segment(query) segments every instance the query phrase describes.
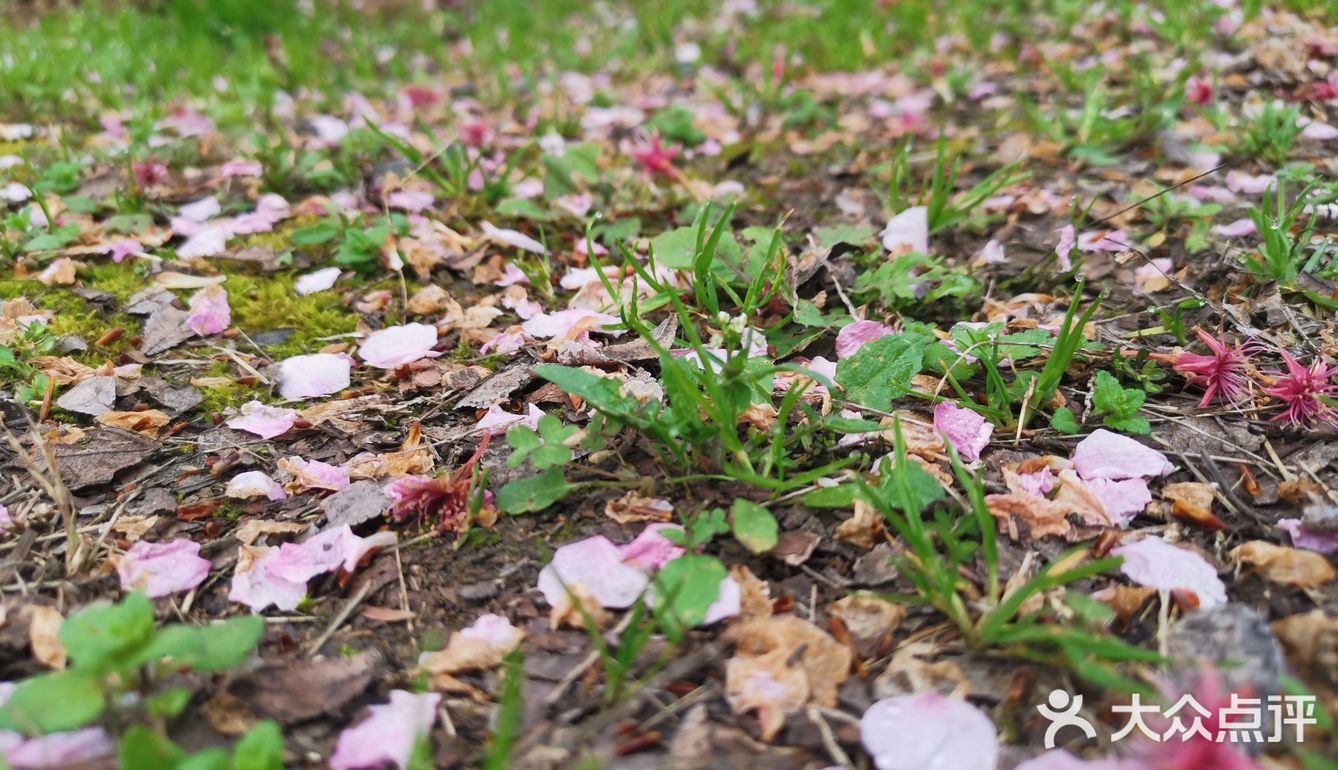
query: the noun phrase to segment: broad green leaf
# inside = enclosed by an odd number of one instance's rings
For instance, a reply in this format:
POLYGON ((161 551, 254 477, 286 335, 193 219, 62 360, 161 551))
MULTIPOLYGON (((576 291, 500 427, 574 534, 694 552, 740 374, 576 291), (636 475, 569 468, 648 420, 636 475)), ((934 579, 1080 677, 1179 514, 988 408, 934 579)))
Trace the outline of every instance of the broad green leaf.
POLYGON ((21 682, 4 705, 0 707, 0 728, 28 734, 45 734, 79 729, 96 720, 105 709, 105 696, 97 678, 75 669, 61 672, 40 675, 21 682))
POLYGON ((1081 430, 1081 426, 1077 420, 1073 412, 1067 407, 1060 407, 1054 413, 1051 418, 1050 425, 1054 430, 1066 435, 1073 435, 1077 433, 1081 430))
POLYGON ((1151 431, 1150 423, 1146 418, 1138 415, 1123 417, 1106 416, 1103 420, 1104 424, 1111 429, 1134 435, 1149 435, 1151 431))
POLYGON ((234 770, 283 770, 283 739, 279 725, 273 721, 266 720, 258 723, 238 741, 235 747, 232 765, 234 770))
POLYGON ((518 514, 543 510, 562 499, 575 488, 567 482, 560 468, 551 468, 537 475, 514 480, 506 484, 496 494, 496 504, 499 510, 509 514, 518 514))
POLYGON ((131 725, 120 738, 117 750, 117 756, 121 770, 169 770, 180 767, 186 756, 185 752, 171 741, 142 725, 131 725))
POLYGON ((535 367, 535 375, 554 383, 566 393, 577 396, 586 401, 595 409, 614 418, 623 419, 633 418, 639 409, 639 405, 635 398, 623 394, 620 383, 616 380, 571 367, 549 364, 535 367))
POLYGON ((892 401, 910 392, 912 378, 921 371, 923 346, 920 342, 904 335, 889 335, 865 344, 852 356, 841 360, 837 367, 836 380, 846 391, 847 400, 878 411, 890 411, 892 401))
POLYGON ((264 621, 261 617, 248 615, 201 627, 177 624, 163 628, 137 657, 136 662, 140 664, 166 659, 170 666, 190 669, 202 672, 222 671, 240 664, 254 649, 264 632, 264 621))
POLYGON ((719 596, 721 583, 727 576, 727 571, 721 562, 713 556, 689 554, 670 561, 661 569, 655 580, 655 613, 670 613, 683 627, 697 626, 705 619, 707 611, 719 596))
POLYGON ((190 691, 184 688, 175 687, 150 697, 145 700, 146 711, 152 716, 158 718, 173 718, 179 715, 189 703, 191 696, 190 691))
POLYGON ((753 553, 762 553, 768 551, 775 546, 778 540, 778 524, 771 512, 759 504, 739 497, 734 502, 731 508, 731 519, 735 537, 753 553))
POLYGON ((109 671, 122 666, 150 640, 154 630, 153 608, 149 599, 141 593, 132 593, 116 604, 92 606, 69 617, 61 627, 60 638, 71 660, 80 668, 93 671, 109 671))
POLYGON ((223 749, 215 747, 205 749, 189 756, 177 765, 175 770, 229 770, 232 764, 230 753, 223 749))

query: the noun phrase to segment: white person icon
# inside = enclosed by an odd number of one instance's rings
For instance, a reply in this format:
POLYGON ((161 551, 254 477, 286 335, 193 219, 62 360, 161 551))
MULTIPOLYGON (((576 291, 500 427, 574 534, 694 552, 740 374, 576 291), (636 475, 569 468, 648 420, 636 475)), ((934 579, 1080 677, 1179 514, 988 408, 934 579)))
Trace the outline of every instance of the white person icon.
POLYGON ((1047 697, 1048 704, 1041 704, 1036 707, 1040 714, 1051 722, 1044 736, 1044 747, 1052 750, 1056 745, 1055 737, 1061 729, 1071 726, 1080 730, 1088 739, 1096 738, 1096 730, 1086 718, 1078 716, 1083 704, 1083 695, 1074 695, 1059 689, 1053 689, 1047 697))

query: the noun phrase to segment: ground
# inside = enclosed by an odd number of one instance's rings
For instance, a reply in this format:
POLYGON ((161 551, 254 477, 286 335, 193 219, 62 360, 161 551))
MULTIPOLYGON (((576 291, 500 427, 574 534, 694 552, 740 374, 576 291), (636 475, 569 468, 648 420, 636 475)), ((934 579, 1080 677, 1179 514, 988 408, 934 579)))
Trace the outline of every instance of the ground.
POLYGON ((798 1, 458 3, 163 0, 137 3, 20 3, 0 10, 0 409, 0 767, 880 768, 1201 770, 1338 768, 1338 582, 1336 251, 1338 212, 1338 14, 1326 2, 798 1), (1153 704, 1148 734, 1123 734, 1133 699, 1153 704), (1235 706, 1281 736, 1229 734, 1235 706))

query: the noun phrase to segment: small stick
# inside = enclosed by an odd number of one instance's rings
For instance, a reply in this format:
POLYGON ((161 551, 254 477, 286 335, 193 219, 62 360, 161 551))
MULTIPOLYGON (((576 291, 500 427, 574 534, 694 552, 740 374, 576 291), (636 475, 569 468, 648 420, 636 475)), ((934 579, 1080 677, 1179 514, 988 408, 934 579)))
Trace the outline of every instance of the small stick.
POLYGON ((371 582, 364 582, 357 593, 342 608, 319 638, 308 647, 306 654, 311 657, 316 654, 320 649, 347 620, 357 606, 361 604, 370 592, 371 588, 371 582))

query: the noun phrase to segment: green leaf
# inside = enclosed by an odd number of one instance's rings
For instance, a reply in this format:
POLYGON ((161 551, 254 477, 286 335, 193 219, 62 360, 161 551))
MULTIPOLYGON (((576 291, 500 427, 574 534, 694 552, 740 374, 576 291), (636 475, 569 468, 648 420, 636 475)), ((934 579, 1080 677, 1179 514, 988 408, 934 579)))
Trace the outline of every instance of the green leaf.
POLYGON ((264 633, 264 620, 258 616, 248 615, 228 619, 222 622, 201 627, 177 624, 163 628, 136 658, 136 663, 141 664, 167 659, 171 666, 202 672, 223 671, 239 664, 250 654, 264 633))
POLYGON ((511 481, 505 485, 496 494, 496 504, 499 510, 509 514, 518 514, 543 510, 561 500, 576 487, 567 482, 560 468, 551 468, 540 474, 511 481))
POLYGON ((175 770, 229 770, 232 763, 229 753, 224 748, 207 748, 190 756, 176 766, 175 770))
POLYGON ((100 672, 114 670, 125 665, 152 637, 154 629, 153 603, 141 593, 132 593, 116 604, 91 606, 66 619, 60 630, 60 638, 71 660, 81 669, 100 672))
POLYGON ((131 725, 122 736, 118 745, 117 754, 121 770, 167 770, 180 767, 186 755, 184 751, 168 739, 142 725, 131 725))
POLYGON ((173 718, 179 715, 189 703, 191 696, 190 691, 179 687, 175 687, 150 697, 145 700, 146 709, 150 716, 157 718, 173 718))
POLYGON ((105 708, 105 695, 97 679, 79 669, 35 676, 20 683, 6 703, 0 707, 0 728, 28 734, 45 734, 79 729, 96 720, 105 708))
POLYGON ((325 220, 314 225, 294 230, 289 239, 294 246, 309 246, 327 243, 337 237, 342 230, 342 226, 339 222, 332 220, 325 220))
POLYGON ((682 627, 692 627, 704 621, 707 611, 719 596, 721 582, 727 577, 727 571, 721 562, 713 556, 689 554, 670 561, 659 572, 655 580, 656 614, 669 613, 682 627))
POLYGON ((731 506, 731 518, 735 537, 754 554, 770 551, 778 542, 778 523, 770 511, 757 503, 738 497, 731 506))
POLYGON ((258 723, 238 741, 235 747, 232 765, 234 770, 283 770, 283 740, 279 725, 273 721, 266 720, 258 723))
POLYGON ((549 221, 553 219, 553 215, 529 199, 512 198, 503 201, 496 206, 495 210, 498 216, 537 221, 549 221))
POLYGON ((857 404, 879 411, 889 411, 893 400, 909 393, 912 378, 921 371, 923 346, 919 341, 904 335, 889 335, 865 344, 852 356, 841 360, 837 365, 836 382, 846 389, 846 398, 857 404))
POLYGON ((546 363, 535 368, 536 375, 555 384, 568 394, 574 395, 588 402, 592 408, 613 418, 630 421, 637 417, 641 407, 635 398, 622 393, 621 386, 617 380, 600 376, 580 369, 546 363))
POLYGON ((1072 435, 1076 434, 1081 430, 1081 426, 1073 412, 1067 407, 1060 407, 1054 413, 1051 418, 1050 425, 1053 429, 1064 435, 1072 435))
POLYGON ((1135 435, 1149 435, 1151 431, 1150 423, 1146 418, 1139 415, 1124 417, 1107 416, 1102 420, 1106 426, 1114 430, 1135 435))

